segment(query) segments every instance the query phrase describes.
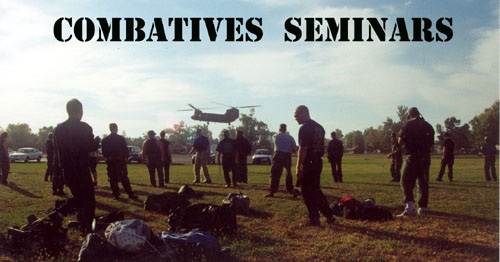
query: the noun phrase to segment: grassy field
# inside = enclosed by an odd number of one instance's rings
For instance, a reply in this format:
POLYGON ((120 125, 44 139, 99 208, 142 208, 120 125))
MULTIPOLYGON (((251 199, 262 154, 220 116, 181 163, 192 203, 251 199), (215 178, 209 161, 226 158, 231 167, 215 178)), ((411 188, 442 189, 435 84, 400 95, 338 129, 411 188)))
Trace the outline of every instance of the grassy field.
MULTIPOLYGON (((412 217, 385 222, 369 222, 338 219, 335 225, 328 225, 323 217, 321 227, 307 227, 307 211, 300 197, 296 199, 284 192, 284 175, 282 179, 280 191, 275 198, 263 198, 268 192, 270 166, 249 166, 249 184, 237 189, 223 189, 224 181, 222 172, 216 164, 209 167, 214 184, 193 186, 195 190, 204 193, 203 198, 191 202, 219 204, 228 193, 241 191, 250 196, 252 212, 250 216, 238 216, 238 233, 234 236, 219 239, 224 248, 230 248, 230 254, 237 261, 442 261, 499 261, 499 183, 486 182, 483 173, 483 159, 474 156, 466 157, 457 156, 454 167, 454 182, 439 182, 435 181, 439 167, 439 158, 433 158, 431 172, 429 214, 421 217, 412 217)), ((374 197, 377 204, 388 208, 394 215, 404 210, 403 197, 398 183, 391 183, 389 170, 390 162, 381 155, 347 155, 343 162, 344 183, 334 185, 329 165, 325 160, 322 178, 322 189, 331 203, 345 196, 351 196, 361 200, 374 197)), ((11 166, 10 181, 16 183, 15 187, 0 186, 0 231, 4 234, 9 226, 26 224, 26 217, 52 207, 57 197, 51 195, 51 185, 43 180, 46 163, 16 163, 11 166)), ((145 165, 129 164, 129 176, 133 189, 139 197, 139 201, 130 200, 124 195, 122 202, 112 199, 104 164, 98 164, 99 184, 96 189, 97 215, 120 209, 126 212, 126 219, 138 218, 145 221, 156 232, 167 230, 167 217, 154 213, 144 211, 142 202, 148 194, 166 191, 177 191, 180 186, 193 180, 192 165, 172 165, 171 170, 171 182, 166 189, 151 188, 145 165)), ((75 231, 69 231, 71 240, 68 258, 75 261, 83 238, 75 231)), ((187 162, 178 155, 173 162, 187 162)), ((0 255, 0 260, 11 259, 0 255)), ((74 220, 71 216, 64 221, 74 220)))

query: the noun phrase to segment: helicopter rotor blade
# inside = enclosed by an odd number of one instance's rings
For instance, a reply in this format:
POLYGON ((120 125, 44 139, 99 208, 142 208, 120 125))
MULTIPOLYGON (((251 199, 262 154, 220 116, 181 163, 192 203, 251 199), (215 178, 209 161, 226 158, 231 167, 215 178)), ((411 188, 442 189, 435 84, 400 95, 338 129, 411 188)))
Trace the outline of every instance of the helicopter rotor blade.
POLYGON ((261 105, 253 105, 251 106, 245 106, 235 107, 238 108, 250 108, 261 107, 261 105))
POLYGON ((216 102, 212 101, 212 103, 220 105, 227 107, 234 108, 233 106, 228 105, 216 102))

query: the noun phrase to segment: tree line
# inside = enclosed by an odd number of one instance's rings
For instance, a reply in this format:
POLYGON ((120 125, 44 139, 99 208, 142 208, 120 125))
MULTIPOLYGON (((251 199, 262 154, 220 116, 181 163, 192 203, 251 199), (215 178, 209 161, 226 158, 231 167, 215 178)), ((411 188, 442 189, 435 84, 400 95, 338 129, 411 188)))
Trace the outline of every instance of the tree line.
MULTIPOLYGON (((453 116, 444 120, 443 124, 436 124, 436 145, 442 145, 444 138, 444 133, 448 132, 455 143, 456 153, 476 153, 483 141, 484 136, 488 136, 495 144, 499 143, 499 103, 498 99, 493 105, 474 117, 469 122, 465 123, 453 116)), ((399 105, 396 111, 398 119, 394 120, 389 117, 377 127, 370 127, 362 131, 356 130, 343 135, 341 130, 336 129, 337 138, 342 140, 346 150, 355 153, 386 153, 391 151, 391 134, 395 132, 399 135, 408 118, 408 106, 399 105)), ((212 145, 217 144, 223 137, 222 131, 216 138, 206 124, 189 126, 182 121, 169 128, 165 128, 166 138, 171 142, 173 153, 187 153, 196 138, 196 130, 201 129, 203 134, 207 136, 212 145)), ((273 149, 272 136, 276 133, 269 130, 268 125, 254 117, 254 112, 253 108, 249 114, 242 114, 239 120, 240 126, 228 126, 231 138, 236 136, 236 130, 242 130, 254 149, 260 148, 273 149)), ((16 150, 22 147, 35 147, 45 152, 45 142, 48 138, 49 133, 54 131, 54 126, 42 127, 35 134, 27 123, 20 123, 16 124, 10 124, 3 130, 0 126, 0 131, 9 132, 8 141, 9 148, 16 150)), ((147 134, 137 138, 128 137, 124 131, 123 133, 128 145, 139 146, 148 138, 147 134)))

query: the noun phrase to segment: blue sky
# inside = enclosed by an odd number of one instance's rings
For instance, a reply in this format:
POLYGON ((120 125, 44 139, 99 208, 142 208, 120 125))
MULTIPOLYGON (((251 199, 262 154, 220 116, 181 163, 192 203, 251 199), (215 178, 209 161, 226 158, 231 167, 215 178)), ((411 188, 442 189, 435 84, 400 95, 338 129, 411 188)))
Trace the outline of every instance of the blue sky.
MULTIPOLYGON (((115 122, 130 136, 140 136, 149 129, 160 130, 184 120, 189 126, 200 123, 190 120, 190 112, 177 112, 189 103, 201 107, 214 107, 211 101, 237 106, 259 104, 255 116, 269 125, 271 130, 277 130, 279 123, 287 123, 292 134, 297 134, 298 126, 293 118, 293 109, 302 103, 310 108, 312 118, 322 124, 328 132, 337 128, 345 132, 379 126, 388 116, 396 119, 397 105, 417 106, 433 127, 452 115, 466 122, 499 99, 499 2, 490 0, 436 1, 368 1, 273 0, 235 1, 88 1, 0 1, 0 85, 2 96, 0 107, 0 127, 4 128, 10 123, 28 123, 35 132, 42 126, 55 125, 66 118, 65 102, 74 96, 84 103, 84 120, 90 124, 98 136, 107 132, 108 122, 115 122), (58 42, 53 35, 53 23, 60 17, 85 17, 139 17, 151 23, 153 17, 262 17, 264 37, 257 43, 208 42, 202 33, 203 43, 162 43, 58 42), (285 43, 283 22, 289 17, 387 17, 390 29, 396 17, 405 17, 408 23, 412 17, 427 17, 435 22, 440 17, 452 17, 454 37, 450 42, 412 43, 395 42, 349 43, 285 43)), ((227 125, 210 123, 210 128, 216 134, 227 125)), ((211 111, 223 113, 224 109, 211 111)))

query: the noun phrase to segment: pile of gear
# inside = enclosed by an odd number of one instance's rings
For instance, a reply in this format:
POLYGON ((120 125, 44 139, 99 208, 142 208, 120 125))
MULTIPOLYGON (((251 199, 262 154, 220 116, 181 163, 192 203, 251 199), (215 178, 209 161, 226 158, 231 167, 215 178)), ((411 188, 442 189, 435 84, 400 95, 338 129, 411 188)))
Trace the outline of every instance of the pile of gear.
POLYGON ((375 200, 372 198, 367 199, 362 202, 354 198, 348 196, 343 198, 335 204, 333 204, 329 207, 333 210, 334 215, 348 219, 357 220, 380 221, 385 221, 393 219, 391 212, 385 208, 375 205, 375 200))
MULTIPOLYGON (((144 203, 145 210, 158 212, 169 216, 169 232, 165 231, 155 234, 144 221, 136 219, 124 220, 124 215, 120 210, 104 215, 95 217, 92 227, 94 233, 87 234, 79 252, 78 261, 129 261, 146 260, 151 262, 156 261, 225 261, 227 254, 221 247, 215 236, 235 233, 237 228, 236 214, 248 215, 250 211, 250 198, 242 193, 231 193, 222 201, 222 205, 206 204, 191 204, 188 198, 202 197, 186 184, 177 193, 171 192, 148 196, 144 203)), ((63 217, 75 210, 62 210, 66 207, 64 201, 56 201, 56 207, 43 212, 48 214, 48 218, 39 219, 32 215, 28 217, 28 224, 21 227, 10 227, 5 238, 0 233, 0 247, 10 255, 20 261, 31 260, 46 261, 52 259, 56 260, 65 254, 68 242, 67 229, 62 227, 63 217)), ((73 227, 78 228, 78 222, 69 222, 68 228, 73 227)))

